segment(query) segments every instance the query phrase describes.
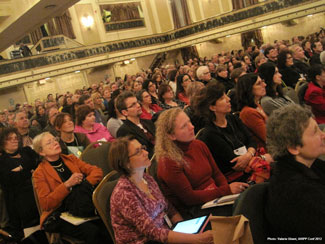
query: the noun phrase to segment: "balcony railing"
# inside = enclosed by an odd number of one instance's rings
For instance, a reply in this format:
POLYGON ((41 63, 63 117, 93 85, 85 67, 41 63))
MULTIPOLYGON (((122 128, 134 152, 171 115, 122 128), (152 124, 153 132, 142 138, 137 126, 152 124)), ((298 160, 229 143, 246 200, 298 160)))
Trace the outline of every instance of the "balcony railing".
POLYGON ((166 33, 138 39, 134 40, 126 40, 110 43, 104 43, 99 46, 80 49, 82 48, 74 49, 70 49, 65 52, 60 52, 60 54, 54 54, 38 55, 22 59, 2 62, 3 64, 0 63, 0 75, 32 69, 48 65, 62 63, 108 53, 116 52, 122 50, 136 48, 165 43, 196 34, 209 30, 218 28, 222 26, 238 22, 250 18, 259 16, 291 7, 307 2, 316 2, 311 0, 275 0, 273 1, 265 2, 243 9, 212 18, 166 33))

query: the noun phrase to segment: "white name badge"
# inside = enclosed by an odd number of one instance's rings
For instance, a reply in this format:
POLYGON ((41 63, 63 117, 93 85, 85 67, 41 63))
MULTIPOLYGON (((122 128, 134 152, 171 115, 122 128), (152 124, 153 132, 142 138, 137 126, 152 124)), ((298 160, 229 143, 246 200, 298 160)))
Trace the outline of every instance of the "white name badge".
POLYGON ((246 154, 247 152, 246 146, 242 146, 242 147, 235 149, 234 152, 235 155, 240 156, 246 154))

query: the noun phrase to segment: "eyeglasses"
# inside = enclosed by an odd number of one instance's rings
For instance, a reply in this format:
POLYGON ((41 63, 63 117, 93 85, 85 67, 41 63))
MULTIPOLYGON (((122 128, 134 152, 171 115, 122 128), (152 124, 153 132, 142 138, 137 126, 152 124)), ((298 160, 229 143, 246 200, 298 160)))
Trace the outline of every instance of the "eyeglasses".
POLYGON ((147 150, 147 147, 144 145, 143 145, 139 148, 137 148, 135 153, 128 156, 130 158, 134 156, 140 155, 141 154, 143 150, 147 150))
POLYGON ((139 101, 132 103, 131 105, 126 108, 128 109, 133 108, 140 103, 137 102, 139 101))
POLYGON ((49 140, 45 143, 45 147, 46 145, 47 147, 52 146, 55 142, 59 142, 59 139, 58 138, 54 138, 49 140))

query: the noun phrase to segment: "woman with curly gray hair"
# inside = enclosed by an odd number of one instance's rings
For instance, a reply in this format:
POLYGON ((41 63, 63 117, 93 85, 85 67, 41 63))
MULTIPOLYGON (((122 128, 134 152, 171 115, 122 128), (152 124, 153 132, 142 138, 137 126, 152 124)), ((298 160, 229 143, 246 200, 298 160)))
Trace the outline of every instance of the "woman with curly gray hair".
POLYGON ((297 105, 289 105, 274 111, 267 121, 267 142, 268 152, 272 155, 276 162, 273 168, 273 173, 271 177, 265 211, 267 221, 269 225, 269 232, 267 236, 272 237, 325 237, 325 171, 325 162, 316 158, 325 153, 325 133, 320 130, 310 111, 297 105))

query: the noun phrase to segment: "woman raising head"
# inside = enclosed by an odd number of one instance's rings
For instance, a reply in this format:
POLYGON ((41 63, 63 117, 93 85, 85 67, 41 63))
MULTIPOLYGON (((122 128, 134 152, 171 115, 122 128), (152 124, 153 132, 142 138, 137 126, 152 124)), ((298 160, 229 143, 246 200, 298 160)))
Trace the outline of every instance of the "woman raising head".
MULTIPOLYGON (((202 142, 195 139, 194 128, 186 114, 180 108, 174 108, 163 112, 159 117, 156 123, 156 140, 155 151, 158 164, 158 179, 162 182, 161 186, 165 195, 184 216, 196 216, 202 213, 200 210, 202 204, 219 197, 241 192, 249 185, 245 183, 234 182, 229 185, 226 179, 217 166, 207 146, 202 142)), ((216 209, 216 211, 226 211, 221 214, 232 214, 230 209, 216 209)))
POLYGON ((60 141, 59 141, 62 151, 63 154, 71 154, 71 153, 78 157, 80 157, 80 156, 83 151, 90 143, 90 142, 86 135, 82 133, 74 133, 75 126, 71 115, 67 113, 61 113, 55 118, 54 125, 55 129, 60 132, 60 141))
POLYGON ((136 96, 138 101, 140 102, 142 110, 142 112, 140 116, 141 119, 147 119, 151 120, 156 113, 162 110, 163 109, 156 104, 153 104, 151 98, 150 94, 145 90, 142 90, 138 92, 136 96))
POLYGON ((258 143, 258 147, 265 147, 266 135, 266 124, 267 116, 262 107, 260 103, 261 98, 266 95, 265 83, 258 75, 250 73, 239 77, 236 87, 236 93, 238 108, 240 112, 240 118, 242 121, 253 134, 257 143, 258 143))
POLYGON ((106 127, 105 127, 101 124, 95 122, 95 117, 94 110, 92 109, 87 105, 82 105, 77 108, 76 116, 77 126, 75 126, 75 132, 86 134, 90 142, 103 141, 111 141, 114 139, 108 131, 106 127))
MULTIPOLYGON (((87 164, 73 155, 67 155, 61 154, 61 148, 56 138, 49 132, 45 132, 33 138, 33 146, 36 152, 43 157, 43 161, 38 166, 33 175, 34 184, 42 211, 40 221, 41 229, 45 222, 45 231, 53 222, 47 222, 48 217, 55 213, 55 211, 62 212, 66 209, 66 202, 65 200, 71 192, 75 190, 74 186, 82 184, 92 185, 93 186, 99 183, 103 175, 102 170, 92 165, 87 164)), ((55 230, 55 232, 66 234, 77 238, 83 240, 88 244, 97 243, 102 243, 99 237, 100 233, 99 227, 97 221, 90 221, 77 226, 71 224, 63 220, 61 220, 55 230)))
POLYGON ((208 118, 209 121, 197 138, 203 141, 209 148, 215 161, 220 169, 227 178, 229 182, 236 181, 246 181, 250 175, 244 172, 250 161, 255 154, 256 150, 256 143, 251 134, 237 116, 231 114, 231 107, 230 98, 225 94, 225 90, 223 85, 219 83, 211 83, 204 89, 201 95, 196 98, 195 109, 197 115, 208 118))
POLYGON ((177 78, 177 79, 176 98, 183 102, 185 102, 188 106, 190 102, 190 101, 186 94, 186 89, 188 86, 192 81, 189 75, 185 74, 183 75, 179 75, 177 78))
POLYGON ((25 147, 19 148, 19 132, 14 128, 5 128, 0 135, 0 147, 1 151, 0 162, 0 183, 2 190, 3 188, 5 203, 9 218, 9 222, 5 230, 12 235, 12 236, 17 242, 24 237, 23 229, 34 226, 39 225, 39 216, 34 197, 31 179, 33 170, 37 167, 39 160, 39 156, 29 146, 25 147))
POLYGON ((262 97, 261 101, 261 105, 263 109, 268 116, 272 113, 272 111, 286 105, 293 103, 293 102, 289 97, 285 96, 284 95, 282 89, 282 80, 281 78, 282 76, 278 69, 273 63, 269 62, 268 62, 261 65, 258 70, 259 76, 265 81, 266 85, 266 96, 262 97))
POLYGON ((116 244, 133 243, 149 243, 152 241, 162 243, 212 243, 212 235, 210 231, 199 234, 187 234, 171 231, 168 227, 164 219, 166 214, 173 224, 183 219, 170 203, 168 203, 159 189, 158 185, 152 177, 144 173, 145 168, 151 165, 148 157, 148 153, 142 145, 137 140, 132 137, 123 137, 118 139, 111 144, 109 155, 109 160, 112 164, 113 168, 122 174, 112 194, 110 202, 112 225, 114 229, 116 244))

